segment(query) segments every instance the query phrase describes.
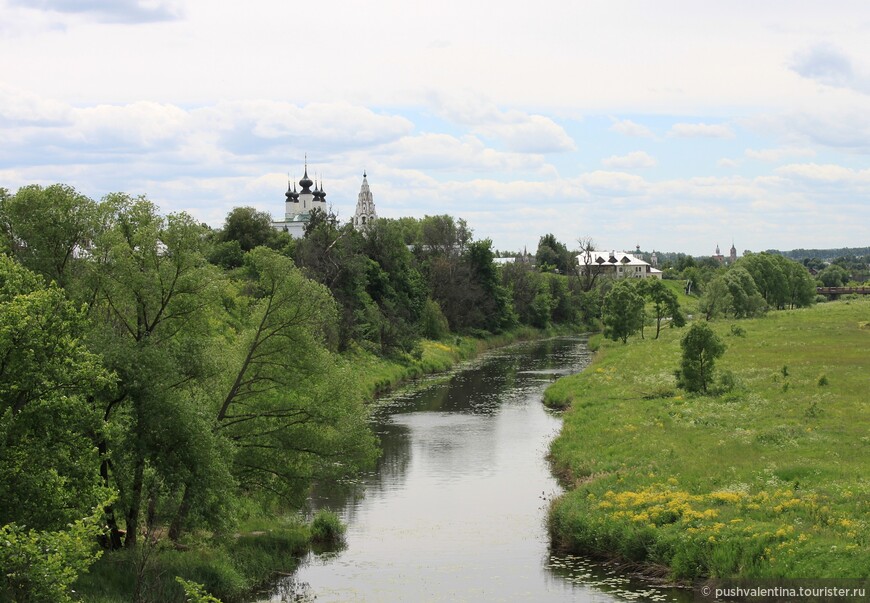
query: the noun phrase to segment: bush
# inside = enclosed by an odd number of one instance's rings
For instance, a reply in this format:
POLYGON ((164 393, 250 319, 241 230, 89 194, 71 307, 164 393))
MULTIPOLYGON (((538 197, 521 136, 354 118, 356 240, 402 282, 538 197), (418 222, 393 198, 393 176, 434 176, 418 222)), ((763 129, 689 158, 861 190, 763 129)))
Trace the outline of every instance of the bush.
POLYGON ((322 509, 315 515, 311 525, 311 537, 312 543, 322 546, 340 546, 344 544, 344 535, 346 529, 336 514, 330 511, 322 509))

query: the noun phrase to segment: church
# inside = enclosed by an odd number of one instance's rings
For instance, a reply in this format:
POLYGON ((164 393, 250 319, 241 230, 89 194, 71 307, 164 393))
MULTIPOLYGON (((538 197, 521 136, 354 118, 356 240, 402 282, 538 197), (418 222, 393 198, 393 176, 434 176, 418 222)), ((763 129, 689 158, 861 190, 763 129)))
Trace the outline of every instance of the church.
MULTIPOLYGON (((312 213, 315 208, 327 213, 326 196, 322 182, 318 185, 310 179, 307 173, 307 159, 306 159, 303 178, 298 182, 300 189, 297 193, 296 183, 288 182, 288 188, 285 194, 284 211, 284 219, 272 221, 272 225, 276 230, 287 232, 292 238, 302 238, 312 213)), ((357 202, 355 214, 352 220, 355 229, 364 230, 377 219, 373 197, 367 179, 367 175, 364 171, 363 179, 357 202)))

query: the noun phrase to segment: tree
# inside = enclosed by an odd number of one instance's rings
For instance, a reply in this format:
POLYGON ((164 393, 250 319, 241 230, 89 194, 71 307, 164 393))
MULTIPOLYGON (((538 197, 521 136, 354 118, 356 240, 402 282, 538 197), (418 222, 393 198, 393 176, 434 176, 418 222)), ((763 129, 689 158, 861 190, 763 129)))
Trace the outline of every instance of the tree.
POLYGON ((218 234, 218 241, 222 243, 237 241, 242 251, 248 251, 258 246, 267 246, 277 249, 286 244, 290 236, 285 233, 280 233, 273 228, 271 215, 246 206, 234 208, 226 217, 223 228, 218 234))
POLYGON ((842 287, 849 281, 849 274, 847 270, 838 264, 831 264, 819 272, 817 277, 824 287, 842 287))
POLYGON ((640 330, 643 326, 644 318, 644 299, 638 292, 638 287, 634 281, 629 279, 622 279, 617 281, 605 296, 604 301, 602 319, 605 327, 604 332, 606 336, 615 341, 620 339, 625 344, 629 336, 640 330))
POLYGON ((14 522, 42 530, 61 530, 69 523, 92 512, 109 494, 99 486, 99 458, 94 441, 100 429, 100 416, 90 399, 94 390, 111 381, 98 357, 87 350, 82 339, 85 323, 84 314, 71 303, 54 283, 46 287, 42 278, 23 267, 7 256, 0 255, 0 524, 14 522))
POLYGON ((326 288, 304 277, 288 258, 262 247, 249 252, 248 258, 253 296, 243 311, 243 322, 221 372, 220 389, 223 393, 215 409, 215 431, 233 447, 233 472, 243 489, 276 494, 297 504, 303 500, 312 479, 346 474, 372 462, 375 455, 373 436, 367 426, 363 399, 351 367, 330 353, 324 344, 336 318, 335 304, 326 288))
POLYGON ((579 254, 577 258, 578 270, 580 278, 581 287, 584 292, 590 292, 595 286, 596 280, 604 271, 603 264, 595 263, 595 242, 589 237, 582 237, 578 239, 579 249, 579 254))
POLYGON ((553 234, 546 234, 540 238, 536 254, 536 261, 539 269, 546 272, 553 271, 563 274, 573 273, 576 265, 576 260, 568 250, 564 244, 557 240, 553 234))
POLYGON ((652 302, 654 314, 656 322, 656 332, 655 339, 659 338, 661 322, 665 317, 671 317, 671 327, 681 327, 685 325, 685 317, 681 310, 676 294, 672 291, 659 279, 652 279, 645 282, 644 291, 645 296, 652 302))
POLYGON ((725 345, 706 322, 694 322, 681 340, 682 357, 680 367, 677 373, 679 386, 690 392, 707 392, 708 385, 712 383, 715 360, 725 352, 725 345))
POLYGON ((36 185, 22 187, 14 196, 0 195, 0 235, 5 240, 4 245, 18 261, 26 267, 63 287, 67 287, 76 268, 78 256, 85 255, 98 225, 98 212, 96 203, 67 185, 56 184, 46 188, 36 185))
MULTIPOLYGON (((118 507, 124 511, 127 546, 136 544, 144 495, 167 493, 167 505, 177 502, 180 478, 199 470, 197 464, 219 456, 198 454, 202 442, 208 442, 208 422, 191 420, 202 397, 197 390, 214 356, 208 353, 214 316, 219 307, 219 272, 204 259, 207 230, 185 214, 159 215, 156 207, 145 199, 118 194, 109 196, 102 202, 106 224, 94 241, 89 277, 92 289, 90 345, 102 351, 105 363, 118 375, 117 385, 97 393, 108 436, 98 443, 104 460, 100 470, 106 484, 119 488, 118 507)), ((113 506, 106 511, 115 547, 120 540, 113 506)))

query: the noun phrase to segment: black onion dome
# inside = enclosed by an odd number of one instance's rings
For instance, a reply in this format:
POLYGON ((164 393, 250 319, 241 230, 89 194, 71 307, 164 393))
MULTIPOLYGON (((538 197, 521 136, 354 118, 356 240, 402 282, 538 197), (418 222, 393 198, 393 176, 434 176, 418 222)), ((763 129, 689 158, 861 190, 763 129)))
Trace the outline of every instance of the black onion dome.
POLYGON ((304 176, 299 182, 299 184, 302 188, 302 193, 311 192, 310 187, 315 183, 307 176, 307 166, 306 164, 304 176))

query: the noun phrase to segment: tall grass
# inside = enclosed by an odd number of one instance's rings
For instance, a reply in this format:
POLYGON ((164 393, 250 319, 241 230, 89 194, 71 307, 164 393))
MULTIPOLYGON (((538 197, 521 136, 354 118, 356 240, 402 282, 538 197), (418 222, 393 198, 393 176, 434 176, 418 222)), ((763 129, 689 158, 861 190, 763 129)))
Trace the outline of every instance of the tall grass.
POLYGON ((712 395, 689 396, 677 389, 673 374, 679 362, 681 330, 664 329, 659 340, 630 340, 628 345, 604 342, 593 364, 582 373, 558 381, 546 393, 548 404, 570 405, 560 436, 551 445, 553 469, 564 479, 569 491, 552 505, 549 528, 557 546, 579 552, 619 557, 643 564, 668 566, 673 579, 696 579, 702 577, 868 577, 870 571, 870 331, 859 326, 870 316, 870 300, 823 304, 812 308, 772 313, 765 318, 741 321, 736 329, 727 321, 712 324, 729 347, 717 365, 720 375, 712 395))

